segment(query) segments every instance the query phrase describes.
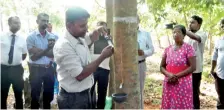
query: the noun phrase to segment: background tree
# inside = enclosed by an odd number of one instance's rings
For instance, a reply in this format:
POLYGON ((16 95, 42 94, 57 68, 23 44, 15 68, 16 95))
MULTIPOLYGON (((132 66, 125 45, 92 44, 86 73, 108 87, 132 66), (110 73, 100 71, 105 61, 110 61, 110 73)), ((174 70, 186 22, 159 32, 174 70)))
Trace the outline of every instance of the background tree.
MULTIPOLYGON (((152 26, 154 29, 157 38, 161 36, 162 35, 158 35, 158 30, 156 29, 161 29, 166 23, 171 22, 176 22, 180 24, 184 24, 187 28, 188 26, 188 22, 189 18, 193 15, 198 15, 202 17, 204 21, 203 20, 202 30, 206 31, 208 34, 208 43, 206 46, 208 47, 210 55, 213 48, 213 45, 212 45, 214 37, 219 36, 219 32, 217 24, 222 17, 224 17, 224 12, 223 14, 224 6, 224 2, 221 0, 147 0, 142 4, 147 4, 149 12, 152 13, 154 20, 154 26, 152 26)), ((160 31, 159 33, 165 33, 164 28, 163 28, 162 32, 160 31)), ((152 19, 152 17, 150 18, 148 17, 144 19, 152 19)), ((149 22, 145 24, 150 24, 150 22, 149 22)))

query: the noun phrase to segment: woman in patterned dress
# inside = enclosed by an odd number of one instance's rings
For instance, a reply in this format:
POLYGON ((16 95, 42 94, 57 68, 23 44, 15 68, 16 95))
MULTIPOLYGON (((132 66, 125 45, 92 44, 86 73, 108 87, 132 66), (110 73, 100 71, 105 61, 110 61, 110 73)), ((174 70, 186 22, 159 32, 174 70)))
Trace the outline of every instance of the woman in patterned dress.
POLYGON ((193 101, 192 80, 192 73, 196 68, 196 63, 195 52, 192 46, 184 42, 184 37, 186 34, 186 30, 184 26, 182 25, 178 25, 174 27, 173 32, 173 38, 175 41, 174 45, 171 45, 165 49, 165 51, 163 55, 160 67, 160 71, 165 75, 165 78, 163 84, 162 104, 161 107, 163 109, 193 109, 193 101))

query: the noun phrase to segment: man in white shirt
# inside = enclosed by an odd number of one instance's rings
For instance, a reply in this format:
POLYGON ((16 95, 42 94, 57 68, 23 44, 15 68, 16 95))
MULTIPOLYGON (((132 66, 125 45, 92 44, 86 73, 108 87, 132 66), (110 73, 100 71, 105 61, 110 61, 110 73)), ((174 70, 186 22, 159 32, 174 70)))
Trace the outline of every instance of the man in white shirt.
POLYGON ((203 70, 203 56, 205 44, 207 37, 206 33, 200 30, 201 25, 203 21, 204 20, 200 17, 195 15, 193 16, 192 16, 189 24, 189 28, 190 30, 185 34, 189 37, 185 37, 185 42, 191 45, 192 45, 195 50, 196 56, 196 71, 194 71, 192 75, 193 91, 193 99, 194 109, 200 109, 200 98, 199 100, 200 88, 201 77, 203 70))
MULTIPOLYGON (((144 94, 143 94, 144 92, 144 86, 146 74, 146 64, 145 59, 148 57, 153 55, 154 51, 154 49, 151 38, 150 33, 145 31, 141 29, 140 30, 138 25, 137 41, 138 39, 138 56, 139 54, 138 61, 139 70, 140 84, 141 100, 141 109, 144 109, 144 96, 143 98, 144 94)), ((139 24, 140 22, 139 15, 138 17, 137 15, 138 21, 139 24)))
POLYGON ((21 63, 26 58, 27 50, 26 44, 26 40, 17 33, 20 30, 21 24, 19 17, 15 16, 8 18, 9 32, 1 34, 0 36, 1 40, 1 109, 7 109, 7 100, 9 89, 12 83, 15 99, 15 108, 18 109, 23 109, 23 104, 22 91, 24 87, 24 83, 23 76, 24 70, 21 63))
MULTIPOLYGON (((212 60, 212 64, 211 73, 214 77, 215 79, 216 90, 218 95, 217 108, 218 109, 224 109, 224 36, 221 37, 221 38, 216 41, 213 54, 212 60), (214 72, 215 68, 217 68, 216 71, 217 72, 214 72)), ((224 32, 224 18, 223 18, 220 23, 221 31, 224 32)))
POLYGON ((113 54, 113 49, 110 45, 104 48, 100 56, 96 60, 91 62, 91 58, 88 46, 98 39, 100 33, 105 33, 103 27, 98 28, 88 35, 89 36, 85 40, 84 37, 88 29, 87 22, 88 24, 89 13, 85 10, 79 7, 70 7, 66 12, 66 36, 62 37, 57 41, 53 50, 55 60, 57 64, 57 68, 58 78, 60 89, 58 99, 58 105, 59 109, 92 109, 92 101, 91 96, 90 89, 93 85, 94 81, 92 72, 95 72, 98 67, 102 61, 109 57, 113 54))
MULTIPOLYGON (((101 63, 94 74, 94 84, 91 90, 91 93, 94 94, 95 90, 95 86, 97 81, 97 95, 99 97, 95 99, 97 99, 96 103, 97 109, 104 109, 105 105, 106 96, 107 92, 107 88, 108 84, 109 76, 110 69, 109 64, 109 58, 107 58, 101 63)), ((103 37, 105 36, 100 35, 99 38, 99 40, 95 42, 94 43, 91 47, 91 56, 92 60, 96 60, 100 55, 103 48, 107 46, 108 46, 107 40, 103 37)), ((107 28, 107 23, 103 21, 99 21, 97 24, 97 26, 105 26, 103 27, 107 28)), ((95 103, 93 105, 95 108, 95 103)))

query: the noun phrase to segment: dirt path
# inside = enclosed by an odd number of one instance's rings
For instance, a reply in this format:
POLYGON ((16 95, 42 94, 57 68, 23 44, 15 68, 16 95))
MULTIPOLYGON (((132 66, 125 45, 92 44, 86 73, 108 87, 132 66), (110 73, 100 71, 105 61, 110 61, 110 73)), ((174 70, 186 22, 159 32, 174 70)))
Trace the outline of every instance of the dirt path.
MULTIPOLYGON (((159 109, 160 107, 161 101, 162 85, 162 81, 164 77, 159 71, 159 65, 161 58, 161 53, 156 53, 158 54, 155 54, 147 60, 147 75, 144 94, 145 109, 159 109)), ((200 95, 201 103, 201 108, 204 109, 216 109, 216 103, 217 95, 215 89, 215 87, 213 83, 209 83, 205 81, 202 78, 201 88, 201 92, 202 94, 200 95)), ((12 89, 10 89, 10 90, 7 102, 8 102, 8 109, 13 109, 14 97, 14 95, 12 89)))

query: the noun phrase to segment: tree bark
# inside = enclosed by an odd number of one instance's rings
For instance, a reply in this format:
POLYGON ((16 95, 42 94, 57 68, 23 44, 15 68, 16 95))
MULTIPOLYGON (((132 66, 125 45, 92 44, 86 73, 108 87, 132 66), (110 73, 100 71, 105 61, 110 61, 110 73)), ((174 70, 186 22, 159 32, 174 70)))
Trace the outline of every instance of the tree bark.
POLYGON ((159 48, 162 48, 160 38, 161 38, 158 33, 157 28, 153 28, 155 29, 156 37, 158 44, 159 48))
MULTIPOLYGON (((212 27, 211 29, 210 27, 208 35, 209 43, 209 55, 211 55, 212 54, 213 44, 211 32, 212 27)), ((212 17, 213 13, 212 15, 212 10, 209 10, 210 15, 209 18, 210 25, 212 22, 212 17)))
MULTIPOLYGON (((161 48, 162 48, 161 44, 160 37, 158 34, 157 27, 159 25, 155 24, 154 26, 156 37, 156 39, 158 43, 158 47, 161 48)), ((151 13, 153 13, 153 17, 155 22, 158 21, 156 19, 156 15, 154 11, 151 13)))
POLYGON ((106 16, 107 26, 110 30, 111 32, 111 36, 113 34, 112 31, 113 33, 112 29, 113 23, 113 1, 115 0, 106 0, 106 16))
MULTIPOLYGON (((113 38, 113 0, 106 0, 106 6, 105 4, 106 8, 106 16, 107 26, 110 30, 110 34, 113 38)), ((115 93, 115 79, 114 81, 115 77, 115 72, 113 63, 114 65, 114 57, 113 55, 110 59, 109 65, 110 67, 109 83, 109 88, 108 95, 111 96, 112 96, 113 93, 115 93)), ((115 104, 116 103, 112 102, 112 108, 114 108, 115 104)))
POLYGON ((170 37, 168 31, 169 30, 166 30, 166 34, 168 38, 168 46, 172 44, 171 43, 170 37))
POLYGON ((187 19, 186 15, 187 16, 185 11, 183 11, 185 24, 185 27, 188 27, 188 23, 187 19))
POLYGON ((116 103, 115 105, 115 109, 139 109, 140 107, 140 87, 138 71, 138 66, 137 45, 137 1, 135 0, 128 0, 128 2, 125 0, 114 0, 113 21, 113 32, 114 38, 113 36, 114 44, 114 57, 115 75, 116 89, 115 93, 126 93, 128 96, 125 102, 121 103, 116 103), (123 85, 121 89, 119 87, 123 81, 123 85))
MULTIPOLYGON (((113 0, 106 0, 106 14, 107 26, 110 30, 111 35, 114 36, 112 35, 113 31, 112 29, 113 23, 113 0)), ((110 65, 109 63, 110 67, 110 71, 109 86, 109 96, 113 95, 111 94, 114 93, 115 89, 114 91, 115 84, 114 79, 114 67, 113 63, 114 65, 113 61, 114 63, 113 55, 110 59, 110 65)))
POLYGON ((213 48, 214 46, 213 45, 213 41, 212 36, 210 30, 208 34, 209 44, 209 55, 213 54, 212 53, 213 48))

